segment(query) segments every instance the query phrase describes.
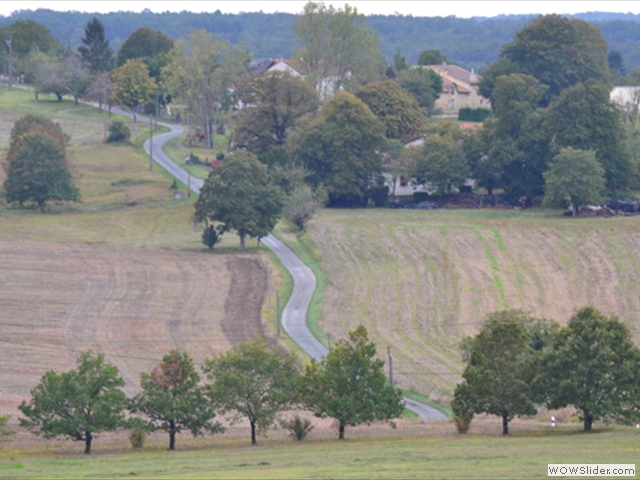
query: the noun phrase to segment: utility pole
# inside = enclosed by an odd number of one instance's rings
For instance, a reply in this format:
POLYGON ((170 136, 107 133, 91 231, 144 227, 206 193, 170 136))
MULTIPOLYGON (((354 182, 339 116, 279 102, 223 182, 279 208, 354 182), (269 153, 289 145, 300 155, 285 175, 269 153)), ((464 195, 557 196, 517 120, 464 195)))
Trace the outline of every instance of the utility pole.
POLYGON ((277 323, 277 336, 280 337, 281 326, 280 315, 280 306, 279 297, 279 293, 277 290, 276 295, 276 307, 277 319, 276 317, 277 323))
POLYGON ((150 120, 150 155, 149 172, 153 172, 153 117, 151 117, 150 120))
POLYGON ((7 44, 9 48, 9 71, 8 90, 11 91, 12 89, 13 72, 12 65, 12 38, 13 32, 9 30, 9 39, 7 42, 7 44))
POLYGON ((390 351, 390 346, 388 346, 388 351, 389 371, 389 382, 391 387, 395 386, 394 385, 393 376, 393 364, 392 357, 390 351))

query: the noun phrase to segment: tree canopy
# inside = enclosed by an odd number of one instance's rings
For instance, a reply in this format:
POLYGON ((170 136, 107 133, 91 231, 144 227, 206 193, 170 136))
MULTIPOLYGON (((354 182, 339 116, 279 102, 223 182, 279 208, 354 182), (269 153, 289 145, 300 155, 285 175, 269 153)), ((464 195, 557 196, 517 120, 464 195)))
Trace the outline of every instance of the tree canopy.
POLYGON ((69 137, 62 132, 61 128, 46 117, 31 115, 27 115, 16 122, 11 134, 11 143, 3 166, 7 175, 4 186, 7 202, 21 205, 33 202, 39 206, 40 211, 44 213, 47 201, 80 201, 79 189, 73 184, 73 179, 66 155, 66 148, 69 137))
POLYGON ((314 187, 323 184, 327 191, 330 206, 362 206, 365 202, 368 189, 381 170, 381 154, 386 143, 385 127, 362 101, 348 92, 339 91, 330 101, 326 102, 318 118, 295 139, 293 147, 294 154, 311 173, 310 180, 314 187))
POLYGON ((245 249, 245 240, 247 236, 259 239, 268 235, 275 225, 282 209, 282 198, 278 189, 272 182, 266 166, 261 163, 253 153, 237 150, 211 171, 204 183, 195 206, 194 223, 207 225, 217 221, 220 233, 235 229, 240 239, 241 247, 245 249))
POLYGON ((430 69, 418 68, 410 68, 398 72, 396 76, 396 80, 400 85, 404 89, 413 95, 416 99, 421 107, 430 115, 434 110, 435 102, 439 97, 442 91, 443 85, 443 79, 438 73, 430 69))
POLYGON ((531 415, 537 412, 533 404, 530 383, 533 374, 528 356, 529 346, 526 324, 533 320, 524 313, 516 310, 504 310, 489 315, 480 332, 474 337, 468 338, 464 344, 468 363, 462 375, 464 382, 456 387, 456 397, 459 403, 468 403, 475 413, 486 413, 502 417, 503 435, 509 435, 508 424, 516 415, 531 415))
POLYGON ((387 384, 383 369, 384 362, 376 357, 376 345, 369 340, 366 328, 360 325, 356 330, 349 332, 349 339, 339 340, 331 351, 319 362, 312 359, 310 364, 306 364, 300 387, 303 400, 316 416, 322 418, 335 418, 339 423, 339 439, 345 439, 345 427, 371 423, 375 421, 387 421, 393 425, 393 419, 401 416, 404 410, 401 390, 387 384))
POLYGON ((408 140, 414 137, 422 131, 426 125, 425 111, 421 109, 416 99, 396 82, 388 80, 381 82, 371 83, 356 90, 355 95, 366 104, 373 113, 386 127, 385 135, 389 139, 395 139, 408 140))
POLYGON ((147 426, 152 430, 161 430, 169 433, 169 450, 175 450, 176 434, 184 429, 189 430, 195 437, 205 430, 211 433, 222 431, 220 424, 213 421, 216 413, 207 401, 199 384, 200 378, 195 369, 192 358, 185 352, 175 349, 163 356, 162 360, 150 374, 141 373, 141 382, 142 392, 130 400, 129 410, 133 413, 141 413, 148 417, 147 426))
POLYGON ((211 384, 206 387, 210 399, 222 412, 234 414, 234 422, 246 417, 251 427, 251 443, 257 445, 256 435, 263 433, 274 423, 279 413, 285 411, 298 403, 297 392, 297 383, 299 375, 295 362, 295 355, 283 353, 277 350, 271 352, 264 338, 253 342, 242 343, 225 353, 205 360, 203 370, 211 384))
POLYGON ((135 30, 122 44, 117 52, 116 61, 118 66, 124 65, 128 60, 139 59, 145 60, 160 56, 167 53, 173 48, 174 44, 173 39, 169 36, 158 30, 154 30, 147 27, 142 27, 135 30))
POLYGON ((25 418, 20 418, 20 424, 37 434, 41 434, 46 438, 54 438, 61 435, 67 436, 77 441, 85 441, 85 455, 90 453, 94 435, 106 431, 112 431, 123 423, 126 396, 121 389, 125 383, 119 375, 117 367, 105 362, 103 354, 94 355, 90 351, 81 355, 77 361, 77 368, 60 374, 50 371, 43 376, 40 382, 31 392, 31 400, 22 402, 19 408, 25 418))
POLYGON ((241 94, 241 100, 246 106, 239 110, 236 120, 232 139, 234 144, 247 149, 260 156, 274 147, 283 146, 288 135, 294 127, 296 120, 303 116, 318 111, 319 104, 316 91, 309 83, 300 78, 294 77, 288 73, 274 72, 249 79, 246 83, 241 94))
POLYGON ((82 45, 78 48, 78 52, 91 73, 95 74, 111 70, 113 61, 113 50, 109 47, 109 42, 105 37, 104 25, 98 19, 94 17, 85 27, 84 37, 82 39, 82 45))
POLYGON ((609 69, 606 62, 607 44, 599 29, 582 20, 574 18, 570 19, 560 15, 553 14, 538 17, 515 34, 513 41, 503 46, 501 55, 517 65, 520 73, 533 76, 549 88, 542 101, 543 105, 547 105, 551 99, 559 95, 564 89, 590 79, 596 79, 607 83, 610 78, 609 69))
POLYGON ((549 408, 556 409, 572 405, 581 411, 585 431, 591 431, 594 419, 605 416, 630 420, 636 420, 640 403, 640 387, 638 383, 640 376, 640 350, 634 344, 629 328, 614 316, 607 316, 592 307, 585 307, 580 310, 555 334, 549 349, 541 356, 535 385, 546 392, 546 403, 549 408))
POLYGON ((577 215, 579 207, 583 205, 597 205, 601 203, 604 197, 605 183, 604 170, 598 161, 593 151, 587 151, 565 147, 556 155, 549 166, 549 170, 544 173, 545 183, 545 190, 544 205, 566 207, 572 206, 573 216, 577 215))
POLYGON ((157 85, 154 79, 149 76, 149 71, 147 65, 141 60, 140 59, 129 60, 113 73, 113 89, 112 98, 116 103, 130 108, 134 108, 145 103, 157 89, 157 85))
POLYGON ((308 79, 314 84, 322 99, 328 99, 341 88, 351 90, 359 85, 382 79, 386 69, 386 63, 380 52, 379 40, 377 35, 368 25, 364 15, 358 14, 357 9, 346 4, 343 9, 335 9, 331 4, 328 8, 324 3, 308 2, 294 22, 294 32, 299 49, 293 56, 301 61, 308 79))

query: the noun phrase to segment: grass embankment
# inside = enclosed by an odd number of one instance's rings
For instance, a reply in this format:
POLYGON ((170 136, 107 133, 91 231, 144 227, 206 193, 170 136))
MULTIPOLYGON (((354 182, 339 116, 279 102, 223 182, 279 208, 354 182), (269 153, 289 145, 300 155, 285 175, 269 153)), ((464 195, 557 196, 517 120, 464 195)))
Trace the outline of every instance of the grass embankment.
POLYGON ((520 478, 543 478, 547 476, 547 463, 635 464, 638 458, 637 433, 630 428, 609 430, 590 434, 582 434, 571 428, 546 429, 511 434, 509 439, 491 435, 434 435, 425 437, 374 439, 353 438, 342 441, 333 440, 296 442, 282 438, 263 442, 257 447, 247 446, 247 439, 202 439, 195 448, 195 440, 186 440, 178 446, 182 449, 196 448, 188 451, 167 452, 165 444, 135 452, 125 449, 106 454, 99 451, 107 446, 96 444, 90 457, 80 455, 81 447, 77 447, 77 454, 63 456, 53 448, 45 453, 28 449, 5 449, 0 455, 0 475, 4 478, 112 478, 129 476, 141 478, 520 478))
POLYGON ((431 211, 407 210, 323 210, 310 224, 308 237, 317 255, 316 263, 331 281, 327 286, 318 316, 320 327, 334 338, 340 338, 360 324, 365 325, 382 352, 389 345, 394 361, 394 377, 399 386, 426 395, 433 401, 446 403, 463 369, 457 345, 462 336, 475 333, 487 313, 504 308, 520 308, 537 316, 564 322, 580 307, 590 304, 608 314, 615 314, 630 325, 636 341, 640 339, 640 252, 637 247, 640 241, 640 220, 637 216, 605 219, 575 219, 562 217, 558 211, 533 209, 519 212, 488 210, 431 211))

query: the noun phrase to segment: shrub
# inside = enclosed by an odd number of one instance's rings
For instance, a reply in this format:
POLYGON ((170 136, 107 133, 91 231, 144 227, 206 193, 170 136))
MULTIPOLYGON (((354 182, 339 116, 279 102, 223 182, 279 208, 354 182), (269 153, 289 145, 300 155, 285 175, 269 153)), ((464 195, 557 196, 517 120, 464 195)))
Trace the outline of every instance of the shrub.
POLYGON ((109 134, 107 139, 107 143, 118 142, 128 142, 131 136, 131 132, 123 120, 119 119, 114 119, 109 123, 108 130, 109 134))
POLYGON ((209 247, 209 249, 213 249, 216 243, 220 242, 220 236, 216 230, 212 225, 208 225, 204 230, 202 236, 202 240, 203 244, 209 247))
POLYGON ((492 116, 492 110, 487 108, 478 108, 474 109, 467 107, 460 109, 459 114, 458 120, 463 121, 478 122, 482 122, 486 119, 492 116))
POLYGON ((381 186, 377 186, 369 188, 369 197, 373 202, 376 207, 387 207, 389 204, 389 190, 388 186, 385 185, 381 186))
POLYGON ((298 441, 302 441, 314 427, 310 419, 302 418, 296 414, 293 418, 281 422, 282 428, 286 429, 290 432, 290 436, 298 441))
POLYGON ((136 428, 130 432, 129 438, 132 448, 139 449, 143 448, 146 437, 146 432, 140 428, 136 428))
POLYGON ((459 434, 467 434, 474 416, 474 412, 469 393, 468 388, 465 388, 465 385, 458 385, 455 390, 454 394, 454 398, 451 404, 451 408, 454 415, 454 423, 459 434))

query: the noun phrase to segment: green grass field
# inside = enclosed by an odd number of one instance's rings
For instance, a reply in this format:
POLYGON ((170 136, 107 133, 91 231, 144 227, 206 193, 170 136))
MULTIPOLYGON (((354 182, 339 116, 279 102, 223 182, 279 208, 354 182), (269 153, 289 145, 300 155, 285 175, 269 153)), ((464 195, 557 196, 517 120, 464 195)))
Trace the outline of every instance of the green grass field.
POLYGON ((60 453, 70 448, 60 446, 43 450, 3 448, 0 452, 0 477, 5 478, 257 478, 511 478, 543 478, 547 476, 547 463, 635 464, 640 455, 640 434, 632 428, 619 428, 584 434, 575 429, 542 427, 512 434, 508 439, 486 433, 461 436, 453 434, 433 434, 426 425, 423 432, 413 431, 414 436, 379 439, 358 437, 342 441, 326 439, 297 442, 282 437, 260 440, 258 447, 251 447, 245 438, 209 438, 181 441, 176 452, 166 452, 166 445, 156 444, 138 451, 96 443, 92 456, 81 455, 81 446, 76 446, 76 453, 60 453))

